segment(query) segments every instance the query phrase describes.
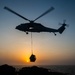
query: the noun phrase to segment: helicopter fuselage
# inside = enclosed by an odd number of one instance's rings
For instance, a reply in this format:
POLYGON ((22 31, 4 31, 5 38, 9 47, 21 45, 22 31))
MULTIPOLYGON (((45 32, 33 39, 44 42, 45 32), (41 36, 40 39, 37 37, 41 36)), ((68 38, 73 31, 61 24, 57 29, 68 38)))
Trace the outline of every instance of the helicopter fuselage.
POLYGON ((24 23, 19 25, 15 28, 21 31, 23 31, 27 33, 28 32, 57 32, 57 29, 53 29, 48 27, 46 27, 40 23, 24 23))

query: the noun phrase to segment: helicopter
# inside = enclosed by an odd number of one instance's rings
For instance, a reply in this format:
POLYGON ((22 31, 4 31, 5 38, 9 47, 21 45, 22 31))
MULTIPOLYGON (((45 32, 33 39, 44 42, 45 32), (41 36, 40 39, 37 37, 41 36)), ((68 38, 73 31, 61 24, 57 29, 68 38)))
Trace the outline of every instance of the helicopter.
POLYGON ((36 33, 43 32, 53 32, 56 37, 56 32, 59 32, 61 35, 65 29, 65 25, 66 27, 67 25, 65 22, 65 21, 60 25, 62 26, 57 29, 51 28, 45 26, 40 23, 38 23, 34 22, 40 18, 53 10, 54 10, 54 7, 51 7, 46 11, 35 19, 34 20, 30 20, 24 17, 11 9, 5 6, 4 9, 8 10, 9 11, 18 16, 27 21, 30 21, 27 23, 23 23, 17 26, 16 27, 15 29, 25 32, 26 32, 27 35, 29 31, 30 32, 38 32, 36 33))

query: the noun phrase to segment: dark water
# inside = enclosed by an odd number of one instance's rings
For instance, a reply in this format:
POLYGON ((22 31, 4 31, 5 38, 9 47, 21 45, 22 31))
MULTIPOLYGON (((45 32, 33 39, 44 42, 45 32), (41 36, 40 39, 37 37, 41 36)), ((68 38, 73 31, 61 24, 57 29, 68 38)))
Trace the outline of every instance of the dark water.
MULTIPOLYGON (((52 72, 62 72, 62 73, 68 73, 69 75, 75 75, 75 65, 38 65, 38 67, 43 67, 43 68, 46 68, 49 69, 50 71, 52 71, 52 72)), ((16 65, 16 66, 14 66, 17 70, 21 69, 22 67, 27 67, 27 66, 24 66, 24 65, 16 65)), ((28 67, 29 67, 29 66, 28 67)))
POLYGON ((55 71, 60 72, 67 73, 71 75, 75 75, 75 65, 52 65, 48 66, 42 66, 48 69, 51 69, 51 71, 55 71))

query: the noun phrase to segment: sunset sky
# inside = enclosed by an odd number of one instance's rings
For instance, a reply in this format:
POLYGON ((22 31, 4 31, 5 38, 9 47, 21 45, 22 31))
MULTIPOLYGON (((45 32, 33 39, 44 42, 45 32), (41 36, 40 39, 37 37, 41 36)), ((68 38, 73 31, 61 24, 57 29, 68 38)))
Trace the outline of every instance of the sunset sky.
POLYGON ((0 0, 0 64, 4 64, 19 65, 50 65, 70 64, 75 64, 75 0, 0 0), (52 6, 55 8, 54 10, 40 18, 41 19, 36 20, 37 23, 41 23, 43 25, 51 28, 58 29, 60 27, 59 23, 63 23, 63 20, 66 19, 66 23, 69 24, 69 27, 66 27, 66 30, 61 34, 57 33, 57 36, 56 36, 52 33, 48 33, 44 32, 40 33, 32 33, 33 37, 33 52, 36 56, 36 58, 37 58, 35 62, 29 62, 29 58, 31 54, 31 33, 28 34, 28 35, 24 32, 19 31, 14 28, 22 23, 26 23, 29 22, 25 20, 8 11, 4 9, 4 6, 6 6, 10 8, 18 13, 31 20, 34 20, 36 18, 52 6))

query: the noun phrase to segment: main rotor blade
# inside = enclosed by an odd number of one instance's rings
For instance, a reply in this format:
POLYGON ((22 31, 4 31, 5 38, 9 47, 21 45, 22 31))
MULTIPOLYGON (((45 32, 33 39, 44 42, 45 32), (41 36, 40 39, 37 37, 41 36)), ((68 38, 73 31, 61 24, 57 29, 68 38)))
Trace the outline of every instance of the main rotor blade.
POLYGON ((25 20, 30 21, 30 20, 22 16, 14 11, 7 7, 5 7, 3 8, 11 12, 24 19, 25 20))
POLYGON ((46 12, 45 12, 38 17, 33 21, 35 21, 41 17, 45 15, 54 9, 54 7, 49 8, 46 12))

